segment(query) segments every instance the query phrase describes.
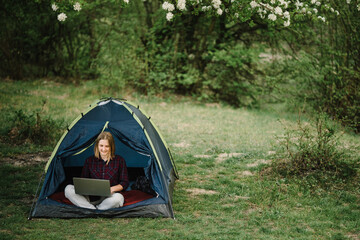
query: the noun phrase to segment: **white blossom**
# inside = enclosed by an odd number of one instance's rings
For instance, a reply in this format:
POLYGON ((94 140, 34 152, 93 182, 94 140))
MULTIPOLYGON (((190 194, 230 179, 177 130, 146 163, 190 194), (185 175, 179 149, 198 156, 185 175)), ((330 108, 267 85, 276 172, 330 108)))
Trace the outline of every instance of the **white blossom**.
POLYGON ((188 59, 190 60, 194 60, 195 59, 195 55, 191 53, 191 54, 188 55, 188 59))
POLYGON ((288 2, 287 2, 283 0, 279 0, 281 6, 282 4, 286 10, 288 7, 288 2))
POLYGON ((186 0, 178 0, 177 7, 179 10, 186 10, 186 0))
POLYGON ((287 10, 286 13, 285 11, 283 15, 284 17, 289 19, 290 18, 290 14, 287 10))
POLYGON ((311 0, 311 4, 315 4, 317 1, 318 0, 311 0))
POLYGON ((81 6, 79 2, 76 2, 73 6, 75 11, 80 11, 81 10, 81 6))
POLYGON ((211 6, 203 6, 202 9, 202 11, 209 11, 211 8, 211 6))
POLYGON ((290 25, 290 20, 284 22, 284 26, 287 27, 290 25))
POLYGON ((220 1, 222 0, 212 0, 212 4, 215 9, 219 9, 222 2, 220 1))
POLYGON ((123 0, 127 5, 129 2, 129 0, 123 0))
POLYGON ((54 2, 51 6, 53 11, 57 11, 58 9, 58 7, 54 2))
POLYGON ((273 20, 271 21, 276 21, 277 18, 275 14, 272 13, 268 15, 268 19, 273 20))
POLYGON ((298 1, 298 0, 297 1, 295 4, 295 5, 297 9, 298 11, 300 7, 303 7, 303 3, 298 1))
POLYGON ((267 4, 264 4, 265 7, 271 11, 275 10, 274 9, 271 5, 267 4))
POLYGON ((171 21, 174 16, 173 13, 169 12, 166 14, 166 17, 167 21, 171 21))
POLYGON ((217 14, 220 15, 224 14, 223 13, 223 10, 220 8, 217 9, 217 14))
POLYGON ((282 15, 283 11, 282 8, 278 7, 276 7, 275 10, 275 14, 280 15, 282 15))
POLYGON ((325 18, 326 17, 318 16, 318 19, 322 20, 324 23, 326 21, 325 18))
POLYGON ((64 13, 61 13, 57 16, 59 22, 60 21, 65 21, 67 17, 68 16, 64 13))
POLYGON ((251 3, 250 1, 250 6, 253 8, 260 6, 257 2, 253 1, 251 3))
POLYGON ((317 1, 315 4, 316 6, 320 6, 321 4, 321 2, 317 1))
POLYGON ((346 0, 347 4, 350 4, 351 2, 351 0, 346 0))
POLYGON ((318 12, 319 11, 315 8, 314 7, 313 11, 316 15, 318 12))
POLYGON ((174 5, 173 4, 166 1, 162 4, 162 8, 165 10, 170 11, 174 11, 175 9, 174 5))

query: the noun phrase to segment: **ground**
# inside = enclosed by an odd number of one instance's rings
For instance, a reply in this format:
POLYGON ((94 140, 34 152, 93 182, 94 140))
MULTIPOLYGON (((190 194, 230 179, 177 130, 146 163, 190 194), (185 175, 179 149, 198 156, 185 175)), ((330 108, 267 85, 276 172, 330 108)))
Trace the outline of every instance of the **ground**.
POLYGON ((46 163, 51 155, 51 152, 39 152, 41 153, 23 154, 15 155, 7 157, 1 158, 0 157, 0 162, 3 163, 7 163, 16 166, 24 166, 31 165, 43 162, 46 163))

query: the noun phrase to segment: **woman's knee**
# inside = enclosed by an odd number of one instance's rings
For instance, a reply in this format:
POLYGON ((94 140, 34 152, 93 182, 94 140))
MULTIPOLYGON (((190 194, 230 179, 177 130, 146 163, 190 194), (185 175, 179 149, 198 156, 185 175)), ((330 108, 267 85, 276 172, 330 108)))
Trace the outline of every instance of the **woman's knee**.
POLYGON ((74 185, 69 184, 69 185, 66 186, 64 190, 65 197, 68 197, 69 195, 73 195, 75 194, 75 190, 74 185))
POLYGON ((122 206, 124 202, 124 198, 122 194, 118 193, 114 193, 112 196, 113 199, 121 205, 119 206, 122 206))

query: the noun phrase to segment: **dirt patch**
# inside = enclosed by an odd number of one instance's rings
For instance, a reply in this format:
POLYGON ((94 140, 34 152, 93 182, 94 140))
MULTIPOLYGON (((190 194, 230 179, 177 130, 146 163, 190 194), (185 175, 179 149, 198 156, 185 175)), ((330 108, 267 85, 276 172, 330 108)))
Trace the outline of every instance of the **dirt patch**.
POLYGON ((219 108, 222 106, 218 103, 208 103, 204 105, 207 107, 208 107, 212 108, 210 107, 219 108))
POLYGON ((187 189, 186 191, 190 193, 190 194, 195 196, 198 195, 211 195, 219 193, 217 192, 212 190, 208 190, 196 188, 191 188, 193 189, 187 189))
POLYGON ((9 157, 5 157, 0 159, 0 162, 10 164, 16 166, 26 166, 41 163, 46 163, 51 155, 51 152, 41 152, 43 153, 24 154, 14 155, 9 157))
POLYGON ((351 233, 350 233, 346 236, 349 238, 355 240, 359 240, 360 238, 359 234, 351 233))
POLYGON ((241 196, 236 196, 238 195, 234 196, 234 200, 239 200, 237 199, 245 200, 249 200, 250 198, 251 197, 241 196))
POLYGON ((243 176, 253 176, 254 174, 252 172, 248 171, 244 171, 240 174, 243 176))
POLYGON ((195 158, 203 158, 207 159, 213 157, 210 155, 194 155, 195 158))
POLYGON ((254 173, 250 171, 238 171, 240 172, 236 172, 236 176, 239 178, 246 177, 254 176, 254 173))
POLYGON ((221 155, 220 153, 216 159, 216 162, 219 163, 220 163, 230 158, 235 157, 239 157, 245 154, 243 153, 221 153, 221 155))
POLYGON ((159 106, 164 107, 168 106, 167 105, 167 103, 165 102, 161 102, 159 105, 159 106))
POLYGON ((256 167, 261 164, 268 164, 272 162, 270 160, 260 159, 261 160, 257 160, 256 162, 249 164, 247 164, 247 167, 256 167))
POLYGON ((176 143, 172 144, 172 146, 180 148, 185 148, 190 147, 190 144, 186 143, 187 142, 183 142, 179 143, 176 143))

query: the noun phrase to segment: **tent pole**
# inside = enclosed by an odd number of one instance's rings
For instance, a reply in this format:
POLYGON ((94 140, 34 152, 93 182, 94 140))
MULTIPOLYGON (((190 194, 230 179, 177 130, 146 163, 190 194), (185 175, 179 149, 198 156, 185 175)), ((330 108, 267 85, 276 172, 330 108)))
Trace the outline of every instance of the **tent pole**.
POLYGON ((35 203, 37 199, 38 194, 40 186, 40 184, 41 184, 45 174, 45 171, 44 171, 41 177, 36 191, 32 204, 31 208, 29 213, 28 220, 31 220, 32 219, 31 215, 34 208, 35 203))

